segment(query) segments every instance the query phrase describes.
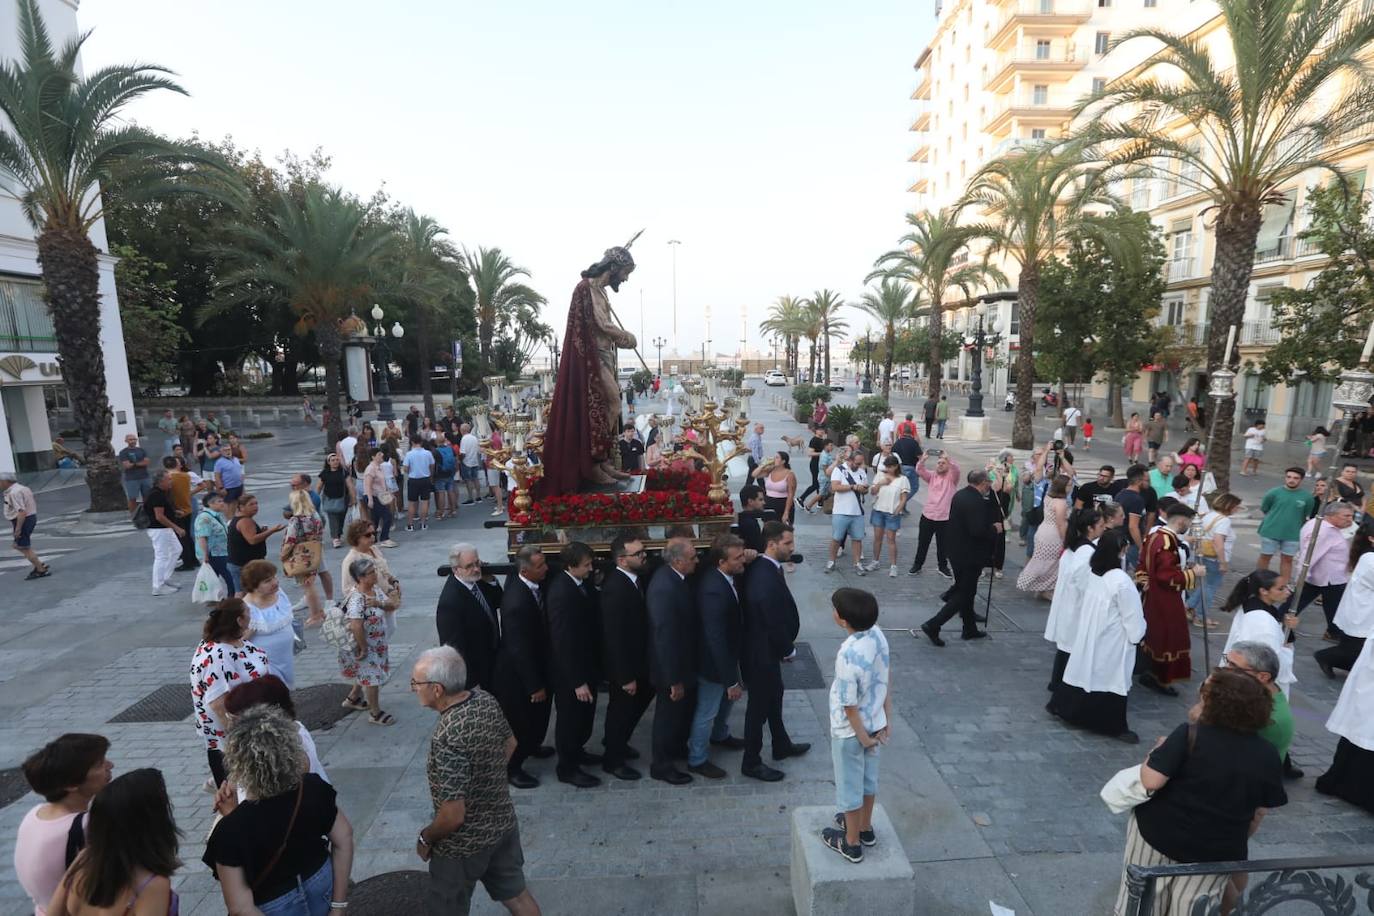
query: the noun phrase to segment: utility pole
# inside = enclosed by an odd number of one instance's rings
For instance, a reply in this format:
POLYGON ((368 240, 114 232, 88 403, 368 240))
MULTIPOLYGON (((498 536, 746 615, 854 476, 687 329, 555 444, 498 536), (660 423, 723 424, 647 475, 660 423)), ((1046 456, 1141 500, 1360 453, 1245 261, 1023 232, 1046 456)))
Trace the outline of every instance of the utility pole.
POLYGON ((682 244, 680 240, 675 239, 671 239, 666 243, 671 246, 672 256, 672 267, 673 339, 674 346, 676 349, 678 332, 677 325, 677 292, 676 269, 676 254, 678 246, 682 244))

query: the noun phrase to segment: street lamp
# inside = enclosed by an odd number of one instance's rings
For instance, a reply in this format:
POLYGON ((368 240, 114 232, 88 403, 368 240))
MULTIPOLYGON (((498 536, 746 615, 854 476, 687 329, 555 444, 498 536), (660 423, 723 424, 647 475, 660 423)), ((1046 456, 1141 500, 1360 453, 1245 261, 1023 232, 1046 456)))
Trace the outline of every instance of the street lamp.
MULTIPOLYGON (((980 418, 985 416, 983 409, 982 378, 982 368, 983 354, 987 344, 987 334, 985 330, 985 319, 988 309, 987 303, 980 302, 975 310, 978 317, 976 334, 964 338, 965 347, 972 348, 971 389, 968 408, 965 415, 969 417, 980 418)), ((1000 330, 1000 319, 994 315, 987 327, 995 336, 1000 330)))
POLYGON ((676 271, 676 254, 678 247, 682 244, 680 240, 674 239, 670 239, 667 243, 671 247, 672 255, 673 327, 674 338, 673 339, 676 347, 677 335, 677 294, 676 271))
POLYGON ((662 377, 662 348, 666 345, 667 340, 661 336, 657 336, 651 343, 655 346, 658 352, 658 375, 661 380, 662 377))
POLYGON ((866 329, 865 336, 865 369, 861 392, 862 394, 872 394, 871 363, 872 346, 871 335, 871 331, 866 329))
MULTIPOLYGON (((389 332, 383 323, 384 312, 379 304, 374 304, 371 313, 372 318, 378 322, 375 332, 377 342, 375 346, 379 375, 377 388, 378 398, 378 419, 383 421, 395 419, 390 396, 388 367, 390 356, 390 352, 387 342, 388 333, 398 340, 404 336, 404 328, 397 320, 389 332)), ((421 371, 429 371, 429 367, 421 365, 421 371)))

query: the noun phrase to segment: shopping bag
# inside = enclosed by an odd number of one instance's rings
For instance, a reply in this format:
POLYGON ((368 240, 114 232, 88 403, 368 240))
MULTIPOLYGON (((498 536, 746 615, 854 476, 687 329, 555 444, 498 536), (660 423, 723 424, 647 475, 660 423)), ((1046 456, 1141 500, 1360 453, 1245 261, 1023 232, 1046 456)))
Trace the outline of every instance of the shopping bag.
POLYGON ((359 510, 358 505, 355 501, 349 508, 345 517, 345 527, 346 527, 359 519, 359 510))
POLYGON ((192 597, 193 603, 213 603, 223 600, 225 596, 225 589, 224 582, 211 566, 203 563, 199 568, 194 583, 192 597))

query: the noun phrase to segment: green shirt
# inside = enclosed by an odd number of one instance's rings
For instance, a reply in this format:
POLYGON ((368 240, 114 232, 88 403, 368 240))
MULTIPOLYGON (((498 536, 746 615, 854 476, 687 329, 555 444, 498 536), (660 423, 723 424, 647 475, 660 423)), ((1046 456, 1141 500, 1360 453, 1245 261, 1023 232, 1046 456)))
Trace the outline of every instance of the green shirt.
POLYGON ((1173 493, 1172 478, 1166 478, 1164 474, 1157 468, 1152 468, 1149 472, 1149 479, 1151 487, 1158 497, 1162 497, 1173 493))
POLYGON ((1302 526, 1310 516, 1314 503, 1312 494, 1301 489, 1293 490, 1281 486, 1272 489, 1263 496, 1261 506, 1264 516, 1258 530, 1260 537, 1280 541, 1299 541, 1302 526))
POLYGON ((1258 732, 1259 736, 1273 745, 1282 759, 1287 755, 1294 736, 1294 720, 1287 696, 1280 690, 1272 694, 1272 710, 1270 723, 1258 732))
POLYGON ((947 420, 949 417, 949 405, 948 401, 942 400, 936 404, 935 411, 935 419, 940 420, 947 420))

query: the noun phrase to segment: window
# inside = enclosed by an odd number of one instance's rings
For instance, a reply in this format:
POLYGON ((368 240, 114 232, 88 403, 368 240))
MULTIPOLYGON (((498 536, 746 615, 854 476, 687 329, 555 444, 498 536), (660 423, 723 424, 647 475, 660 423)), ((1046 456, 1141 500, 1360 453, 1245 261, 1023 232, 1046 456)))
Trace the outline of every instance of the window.
POLYGON ((1104 55, 1108 52, 1110 44, 1110 32, 1097 32, 1095 36, 1094 50, 1097 55, 1104 55))
POLYGON ((1183 324, 1184 306, 1184 299, 1180 298, 1166 300, 1162 303, 1161 324, 1175 326, 1183 324))
POLYGON ((1107 79, 1098 77, 1092 79, 1092 92, 1095 94, 1100 94, 1105 92, 1107 79))
POLYGON ((1035 47, 1035 60, 1049 60, 1051 55, 1051 42, 1048 40, 1037 40, 1035 47))
POLYGON ((1032 105, 1042 106, 1048 104, 1048 84, 1037 84, 1033 86, 1032 97, 1032 105))
POLYGON ((1054 11, 1054 0, 1040 0, 1039 5, 1039 12, 1042 14, 1052 14, 1054 11))
POLYGON ((1030 136, 1032 140, 1042 140, 1046 139, 1047 133, 1046 128, 1032 128, 1030 136))
POLYGON ((1008 337, 1019 337, 1020 323, 1019 302, 1013 302, 1011 306, 1011 312, 1008 324, 1008 337))
POLYGON ((1097 0, 1097 6, 1100 8, 1107 8, 1111 7, 1111 0, 1097 0))
POLYGON ((970 97, 970 88, 968 84, 965 84, 963 88, 963 98, 966 103, 970 97))
POLYGON ((1150 198, 1151 180, 1147 178, 1137 178, 1133 180, 1131 199, 1132 210, 1141 211, 1147 210, 1150 206, 1150 198))

